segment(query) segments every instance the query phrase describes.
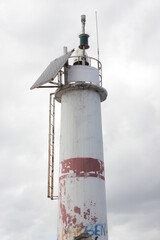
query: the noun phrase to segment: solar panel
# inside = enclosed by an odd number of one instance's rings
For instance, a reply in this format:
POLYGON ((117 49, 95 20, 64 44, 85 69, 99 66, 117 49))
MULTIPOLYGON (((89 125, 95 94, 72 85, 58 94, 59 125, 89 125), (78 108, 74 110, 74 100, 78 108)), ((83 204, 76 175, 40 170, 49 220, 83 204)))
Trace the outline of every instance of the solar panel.
POLYGON ((74 50, 71 51, 60 57, 52 61, 42 74, 40 76, 37 80, 32 86, 30 89, 33 89, 50 82, 53 81, 53 80, 61 69, 65 64, 69 57, 70 57, 74 50))

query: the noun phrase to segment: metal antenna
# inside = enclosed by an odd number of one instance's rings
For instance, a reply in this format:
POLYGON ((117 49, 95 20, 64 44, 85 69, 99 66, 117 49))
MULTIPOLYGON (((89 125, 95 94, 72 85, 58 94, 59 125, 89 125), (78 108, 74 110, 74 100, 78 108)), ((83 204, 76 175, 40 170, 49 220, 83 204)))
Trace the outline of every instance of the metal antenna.
POLYGON ((96 29, 97 43, 97 50, 98 62, 99 60, 99 39, 98 28, 98 24, 97 11, 95 11, 96 25, 96 29))
POLYGON ((86 15, 81 15, 82 28, 82 32, 84 35, 85 31, 85 27, 86 19, 86 15))
MULTIPOLYGON (((85 34, 85 28, 86 16, 85 15, 81 15, 82 29, 82 34, 85 34)), ((83 46, 83 55, 85 58, 85 46, 83 46)), ((83 64, 85 64, 85 59, 82 60, 83 64)))
POLYGON ((88 41, 89 35, 85 33, 85 29, 86 17, 85 15, 81 15, 82 30, 82 32, 79 36, 80 40, 80 43, 79 48, 83 50, 83 54, 85 57, 85 49, 88 49, 89 48, 88 41))

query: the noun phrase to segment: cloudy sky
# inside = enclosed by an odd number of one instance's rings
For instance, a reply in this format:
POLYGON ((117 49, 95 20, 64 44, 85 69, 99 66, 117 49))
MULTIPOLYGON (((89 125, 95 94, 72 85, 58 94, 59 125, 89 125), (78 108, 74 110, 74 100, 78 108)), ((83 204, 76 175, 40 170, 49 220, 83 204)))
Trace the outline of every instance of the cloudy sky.
MULTIPOLYGON (((79 1, 73 0, 0 0, 0 73, 1 77, 0 98, 0 229, 0 240, 50 240, 56 239, 57 202, 46 199, 47 187, 48 122, 48 113, 49 91, 41 89, 30 91, 30 88, 51 60, 63 54, 63 46, 68 46, 69 50, 78 46, 79 42, 78 35, 81 31, 80 14, 87 14, 87 31, 90 35, 90 48, 88 55, 96 57, 96 44, 95 11, 98 12, 100 59, 103 65, 103 85, 108 91, 108 100, 102 103, 103 130, 106 177, 109 235, 109 240, 159 240, 160 230, 160 151, 159 143, 160 135, 160 35, 160 0, 83 0, 79 1)), ((56 162, 58 162, 58 146, 60 105, 57 104, 56 109, 57 114, 56 121, 56 162)))

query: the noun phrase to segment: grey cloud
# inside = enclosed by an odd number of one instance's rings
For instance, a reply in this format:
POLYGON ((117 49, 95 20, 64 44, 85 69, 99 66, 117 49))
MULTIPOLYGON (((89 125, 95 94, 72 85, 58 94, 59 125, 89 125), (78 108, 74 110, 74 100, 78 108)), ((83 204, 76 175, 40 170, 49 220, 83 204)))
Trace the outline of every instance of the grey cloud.
MULTIPOLYGON (((159 169, 159 137, 160 133, 159 122, 159 86, 159 36, 157 24, 159 17, 159 1, 128 1, 124 0, 118 1, 82 1, 78 7, 76 1, 36 1, 1 1, 1 34, 1 49, 0 65, 1 69, 0 108, 0 124, 1 128, 0 141, 0 189, 1 193, 0 210, 0 238, 5 240, 56 239, 57 203, 46 199, 47 179, 48 109, 48 99, 49 91, 41 90, 29 91, 31 86, 51 60, 61 55, 63 46, 67 45, 69 49, 78 46, 79 41, 77 36, 81 30, 80 15, 87 14, 87 29, 90 35, 90 55, 96 55, 94 13, 97 9, 99 20, 100 56, 103 66, 103 84, 109 92, 108 100, 102 104, 105 164, 106 168, 108 211, 109 233, 110 239, 159 240, 159 188, 160 184, 159 169)), ((56 121, 56 135, 59 135, 59 116, 56 121)), ((59 143, 56 138, 56 161, 59 153, 59 143)), ((58 104, 57 109, 59 114, 60 108, 58 104)))

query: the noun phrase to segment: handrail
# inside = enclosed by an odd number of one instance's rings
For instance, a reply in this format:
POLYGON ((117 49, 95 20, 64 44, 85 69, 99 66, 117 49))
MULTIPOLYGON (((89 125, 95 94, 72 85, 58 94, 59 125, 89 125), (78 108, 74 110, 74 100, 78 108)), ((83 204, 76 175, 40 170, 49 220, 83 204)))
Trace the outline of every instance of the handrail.
POLYGON ((89 64, 89 66, 97 68, 99 72, 99 83, 101 87, 102 85, 102 63, 97 59, 92 57, 84 56, 86 57, 80 56, 72 56, 68 59, 68 63, 71 67, 73 65, 73 61, 70 65, 70 61, 72 58, 72 60, 76 58, 78 59, 77 62, 82 62, 82 60, 87 63, 89 64))

